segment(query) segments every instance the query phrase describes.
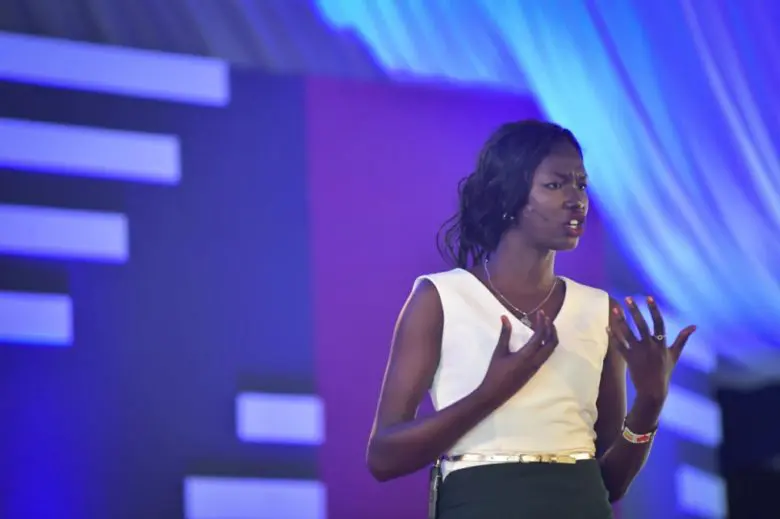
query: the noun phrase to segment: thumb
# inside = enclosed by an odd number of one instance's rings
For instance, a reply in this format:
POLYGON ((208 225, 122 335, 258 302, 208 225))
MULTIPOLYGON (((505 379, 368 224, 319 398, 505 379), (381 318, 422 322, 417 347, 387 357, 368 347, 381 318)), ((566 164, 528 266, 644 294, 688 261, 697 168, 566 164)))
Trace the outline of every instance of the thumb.
POLYGON ((688 326, 679 333, 676 339, 670 348, 674 357, 675 361, 679 360, 683 350, 691 335, 696 331, 697 327, 695 326, 688 326))
POLYGON ((502 356, 509 353, 509 345, 512 329, 511 323, 507 317, 504 314, 501 318, 501 329, 494 356, 502 356))

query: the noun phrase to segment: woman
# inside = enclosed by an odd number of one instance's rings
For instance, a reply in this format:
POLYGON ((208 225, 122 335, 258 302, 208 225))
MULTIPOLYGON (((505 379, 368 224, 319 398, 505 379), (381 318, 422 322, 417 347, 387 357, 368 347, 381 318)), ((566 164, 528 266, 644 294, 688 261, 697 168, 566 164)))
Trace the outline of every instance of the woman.
POLYGON ((623 496, 647 457, 666 395, 672 371, 694 327, 685 328, 667 348, 663 319, 652 297, 647 299, 653 331, 630 298, 625 301, 639 335, 632 333, 620 305, 603 291, 554 275, 555 251, 574 249, 583 232, 588 208, 587 181, 580 145, 570 131, 548 122, 524 121, 501 126, 483 148, 475 171, 459 186, 459 211, 446 225, 443 248, 458 268, 419 278, 399 316, 367 454, 368 466, 376 479, 383 481, 409 474, 433 463, 443 478, 432 508, 439 519, 577 518, 611 519, 611 503, 623 496), (416 416, 420 402, 429 387, 436 413, 424 418, 416 416), (625 366, 637 391, 634 405, 626 415, 625 366))

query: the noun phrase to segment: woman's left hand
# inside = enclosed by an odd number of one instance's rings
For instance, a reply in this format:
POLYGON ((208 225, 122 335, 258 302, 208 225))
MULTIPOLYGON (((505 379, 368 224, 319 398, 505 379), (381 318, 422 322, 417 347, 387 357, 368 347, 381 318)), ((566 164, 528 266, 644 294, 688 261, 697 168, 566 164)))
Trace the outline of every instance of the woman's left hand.
POLYGON ((648 307, 653 323, 653 332, 651 333, 647 323, 633 299, 629 297, 626 301, 628 309, 640 335, 639 339, 629 327, 623 312, 619 306, 613 306, 610 318, 609 334, 624 358, 638 397, 661 403, 665 401, 672 372, 689 338, 696 331, 696 326, 688 326, 679 333, 671 346, 667 348, 666 332, 662 315, 652 297, 647 298, 648 307))

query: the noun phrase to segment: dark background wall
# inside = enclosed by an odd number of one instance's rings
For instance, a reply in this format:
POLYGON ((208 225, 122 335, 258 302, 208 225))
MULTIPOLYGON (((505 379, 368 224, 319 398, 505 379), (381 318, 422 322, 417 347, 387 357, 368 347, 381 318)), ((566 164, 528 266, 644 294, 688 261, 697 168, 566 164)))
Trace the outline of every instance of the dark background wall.
POLYGON ((0 289, 68 293, 73 300, 74 339, 71 347, 53 348, 16 344, 0 346, 0 460, 0 517, 11 519, 164 518, 183 517, 183 478, 195 474, 317 479, 315 450, 307 447, 257 445, 241 442, 236 434, 235 399, 240 390, 311 394, 315 387, 311 325, 309 220, 306 187, 304 84, 300 79, 270 77, 257 72, 233 71, 230 76, 230 104, 221 108, 6 82, 0 83, 1 117, 177 135, 181 145, 181 181, 174 185, 156 185, 29 171, 22 166, 0 170, 1 203, 122 212, 128 218, 129 258, 120 264, 2 252, 0 289))

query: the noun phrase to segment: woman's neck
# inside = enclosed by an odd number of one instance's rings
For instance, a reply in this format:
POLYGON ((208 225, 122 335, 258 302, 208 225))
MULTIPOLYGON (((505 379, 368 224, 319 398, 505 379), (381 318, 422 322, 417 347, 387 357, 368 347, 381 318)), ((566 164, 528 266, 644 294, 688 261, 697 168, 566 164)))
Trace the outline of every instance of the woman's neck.
POLYGON ((533 293, 542 289, 547 289, 554 282, 555 276, 554 272, 555 252, 551 250, 540 250, 514 240, 502 240, 497 249, 490 256, 489 263, 490 275, 494 282, 501 284, 509 291, 520 294, 525 293, 533 293))

